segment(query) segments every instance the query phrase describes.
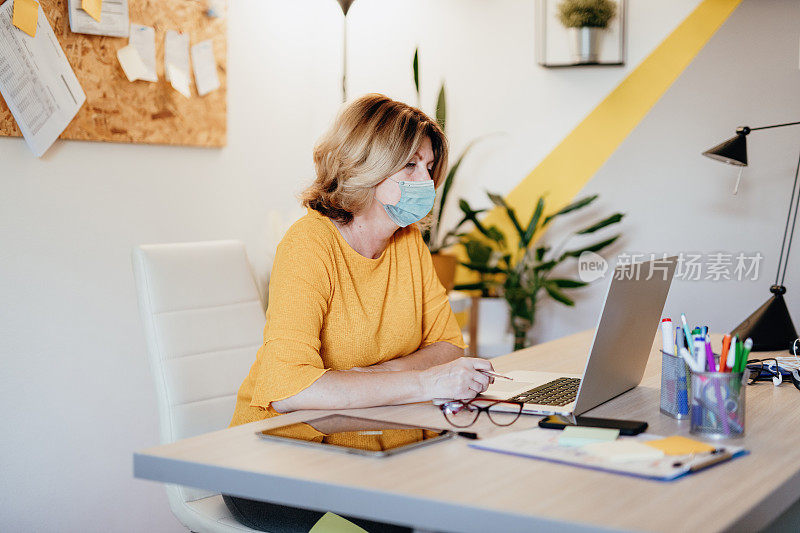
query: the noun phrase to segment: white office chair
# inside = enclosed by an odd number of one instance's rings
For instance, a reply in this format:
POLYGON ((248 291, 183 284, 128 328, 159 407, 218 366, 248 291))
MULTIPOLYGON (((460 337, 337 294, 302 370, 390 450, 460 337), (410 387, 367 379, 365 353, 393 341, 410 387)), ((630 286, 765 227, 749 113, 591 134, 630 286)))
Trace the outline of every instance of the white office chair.
MULTIPOLYGON (((262 342, 261 334, 265 320, 264 308, 242 243, 237 241, 145 245, 133 250, 133 261, 140 311, 146 338, 150 363, 157 390, 161 443, 167 443, 228 427, 233 411, 238 388, 247 373, 262 342)), ((234 519, 220 496, 199 489, 167 484, 166 489, 172 513, 190 530, 200 532, 238 533, 254 531, 234 519)))

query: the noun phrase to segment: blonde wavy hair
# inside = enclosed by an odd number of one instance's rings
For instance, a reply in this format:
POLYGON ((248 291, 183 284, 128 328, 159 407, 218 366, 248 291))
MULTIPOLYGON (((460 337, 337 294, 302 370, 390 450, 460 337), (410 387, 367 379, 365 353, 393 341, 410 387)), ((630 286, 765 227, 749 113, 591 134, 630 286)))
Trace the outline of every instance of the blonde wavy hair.
POLYGON ((313 153, 316 175, 314 182, 300 196, 303 205, 343 224, 350 223, 355 214, 368 207, 373 199, 373 189, 385 179, 403 169, 418 150, 425 137, 430 139, 434 154, 434 161, 431 176, 437 188, 445 173, 448 159, 448 145, 443 131, 435 121, 418 109, 380 94, 367 94, 348 104, 340 113, 331 127, 318 141, 313 153))

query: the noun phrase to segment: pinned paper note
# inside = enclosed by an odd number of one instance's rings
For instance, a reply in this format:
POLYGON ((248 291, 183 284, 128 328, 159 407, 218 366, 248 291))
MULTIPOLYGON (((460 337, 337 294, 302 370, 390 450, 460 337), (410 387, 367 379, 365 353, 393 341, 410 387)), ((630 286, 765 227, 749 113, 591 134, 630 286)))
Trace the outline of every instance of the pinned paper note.
POLYGON ((35 37, 37 28, 38 21, 39 3, 34 0, 13 0, 13 25, 26 33, 32 37, 35 37))
POLYGON ((687 455, 711 452, 716 448, 708 444, 681 436, 672 436, 666 438, 648 441, 644 444, 663 451, 667 455, 687 455))
POLYGON ((188 98, 192 95, 190 88, 191 78, 189 60, 189 35, 170 30, 166 33, 165 40, 165 47, 164 58, 166 78, 171 84, 174 89, 188 98))
POLYGON ((68 0, 70 30, 74 33, 79 33, 120 37, 129 37, 129 11, 128 0, 68 0), (99 14, 100 18, 95 17, 91 13, 99 14))
POLYGON ((588 444, 582 447, 581 450, 599 458, 614 462, 625 463, 625 462, 657 460, 665 456, 662 451, 633 440, 616 440, 608 442, 599 442, 588 444))
POLYGON ((155 48, 155 31, 153 27, 130 23, 129 46, 133 46, 139 54, 141 60, 145 67, 145 75, 138 78, 146 81, 157 82, 158 80, 156 69, 155 48))
POLYGON ((214 56, 212 40, 205 40, 191 47, 191 53, 192 62, 197 90, 199 95, 203 96, 219 88, 220 84, 217 74, 217 66, 214 56))
POLYGON ((129 45, 121 48, 117 51, 117 58, 128 80, 131 82, 144 78, 147 74, 147 69, 138 52, 133 46, 129 45))
POLYGON ((176 67, 171 63, 166 64, 166 73, 172 87, 178 92, 187 98, 191 98, 190 79, 188 74, 184 71, 176 67))
POLYGON ((566 426, 559 437, 558 442, 559 446, 573 447, 577 446, 581 446, 595 442, 615 441, 619 435, 619 429, 572 426, 566 426))
POLYGON ((81 0, 81 8, 99 23, 101 21, 102 9, 102 0, 81 0))

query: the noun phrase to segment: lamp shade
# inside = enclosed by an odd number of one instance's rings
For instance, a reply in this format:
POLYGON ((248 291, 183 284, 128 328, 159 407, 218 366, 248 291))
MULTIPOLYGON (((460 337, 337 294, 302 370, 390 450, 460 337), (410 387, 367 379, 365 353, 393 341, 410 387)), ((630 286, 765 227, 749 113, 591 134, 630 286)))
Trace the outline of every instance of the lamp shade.
POLYGON ((355 0, 338 0, 338 4, 339 3, 344 15, 347 16, 350 7, 355 0))
POLYGON ((738 133, 733 137, 706 151, 701 155, 729 164, 739 166, 748 166, 747 153, 746 133, 738 133))

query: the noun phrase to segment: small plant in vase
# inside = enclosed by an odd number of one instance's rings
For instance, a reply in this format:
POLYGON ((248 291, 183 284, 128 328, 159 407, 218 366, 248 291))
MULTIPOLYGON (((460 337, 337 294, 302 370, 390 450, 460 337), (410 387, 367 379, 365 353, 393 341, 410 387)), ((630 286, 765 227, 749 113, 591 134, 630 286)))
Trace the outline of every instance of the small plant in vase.
POLYGON ((571 31, 574 61, 578 63, 593 63, 598 61, 599 55, 599 45, 602 34, 616 14, 617 6, 613 0, 563 0, 558 6, 558 17, 563 26, 571 31))
POLYGON ((581 229, 569 233, 558 246, 552 247, 546 244, 534 246, 533 238, 539 232, 546 229, 554 219, 581 210, 596 200, 599 196, 593 195, 574 202, 552 214, 544 216, 545 202, 543 197, 539 199, 531 219, 523 228, 515 212, 500 195, 488 193, 490 200, 504 212, 517 233, 518 241, 516 245, 512 245, 501 230, 494 225, 487 227, 478 220, 477 215, 483 210, 473 210, 466 200, 461 200, 460 205, 465 218, 473 223, 480 237, 468 236, 461 239, 469 260, 462 265, 480 275, 480 282, 455 286, 460 290, 480 290, 482 295, 489 296, 495 294, 502 296, 507 303, 514 336, 514 351, 526 347, 528 334, 535 322, 537 306, 544 294, 567 306, 574 306, 574 301, 564 292, 587 285, 584 281, 555 276, 553 272, 558 266, 571 259, 577 258, 584 252, 600 252, 618 239, 619 234, 604 238, 591 244, 572 249, 566 249, 574 237, 594 234, 620 222, 624 215, 620 213, 615 213, 581 229))

